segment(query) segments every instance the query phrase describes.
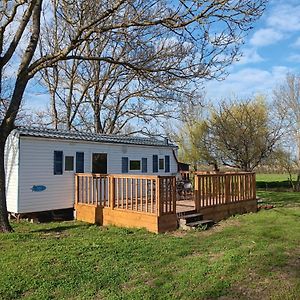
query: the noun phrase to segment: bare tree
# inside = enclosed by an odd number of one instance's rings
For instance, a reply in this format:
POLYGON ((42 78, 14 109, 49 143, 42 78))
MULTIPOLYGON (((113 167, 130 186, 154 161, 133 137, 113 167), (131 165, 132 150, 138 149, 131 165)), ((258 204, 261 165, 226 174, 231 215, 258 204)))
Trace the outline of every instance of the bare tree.
POLYGON ((196 78, 212 78, 224 73, 224 68, 231 63, 238 53, 238 48, 244 33, 261 14, 265 6, 266 0, 217 1, 187 1, 181 0, 175 3, 155 0, 139 0, 92 1, 88 0, 71 1, 63 0, 53 0, 54 5, 50 5, 42 0, 17 0, 11 1, 3 0, 0 5, 0 94, 2 99, 2 85, 5 67, 10 63, 14 63, 14 67, 17 71, 11 78, 14 83, 8 107, 0 125, 0 231, 11 231, 7 213, 5 188, 4 152, 6 139, 12 130, 28 83, 37 73, 46 68, 53 67, 61 61, 76 59, 81 60, 94 60, 122 66, 135 72, 141 76, 152 78, 159 78, 163 81, 173 77, 192 80, 196 78), (112 39, 118 35, 122 35, 124 29, 133 31, 139 28, 149 28, 149 36, 152 29, 160 28, 162 40, 175 38, 180 43, 186 43, 191 51, 190 59, 184 60, 174 64, 171 56, 162 65, 156 66, 155 61, 147 60, 147 54, 153 51, 160 51, 160 42, 158 38, 156 46, 152 40, 144 50, 145 56, 133 57, 130 61, 119 59, 111 54, 89 55, 78 53, 76 49, 83 49, 97 38, 112 39), (50 28, 58 30, 57 39, 57 49, 49 48, 44 48, 43 55, 39 55, 37 50, 39 41, 44 42, 43 28, 50 28), (59 27, 52 26, 54 18, 58 19, 59 27))
MULTIPOLYGON (((183 28, 175 26, 172 33, 164 26, 155 26, 123 27, 118 32, 112 31, 95 38, 73 56, 75 58, 81 58, 87 56, 94 59, 82 62, 74 69, 71 62, 57 64, 60 79, 56 81, 56 76, 45 76, 51 96, 56 90, 56 103, 62 104, 59 110, 65 112, 60 117, 61 126, 64 122, 67 129, 87 127, 86 129, 101 133, 118 133, 135 125, 134 133, 142 130, 136 127, 140 123, 142 127, 150 122, 165 117, 169 118, 178 115, 181 103, 181 99, 186 98, 195 87, 199 88, 199 82, 204 79, 218 78, 224 74, 225 68, 236 56, 241 36, 235 32, 237 24, 233 25, 233 15, 227 16, 229 8, 225 2, 220 5, 211 4, 206 7, 203 2, 203 24, 196 27, 192 23, 183 28), (224 27, 220 26, 216 34, 214 15, 220 12, 230 22, 224 27), (144 68, 157 71, 146 74, 135 68, 129 68, 138 62, 144 68), (107 56, 107 60, 100 61, 96 59, 98 55, 107 56), (111 57, 115 61, 123 61, 127 64, 111 64, 111 57), (90 104, 91 112, 86 104, 87 100, 90 104), (199 46, 195 44, 200 42, 199 46)), ((159 5, 154 9, 148 9, 146 18, 155 19, 159 9, 164 10, 164 6, 159 5)), ((55 48, 58 43, 52 40, 60 37, 51 34, 46 47, 55 48)), ((123 12, 127 17, 133 17, 137 13, 128 5, 123 12)), ((187 9, 195 10, 195 6, 189 7, 182 1, 178 8, 188 13, 187 9)), ((63 29, 65 35, 74 28, 68 27, 63 29)), ((57 112, 53 109, 54 114, 53 119, 57 119, 57 112)), ((235 8, 240 9, 244 6, 240 3, 235 8)), ((151 6, 145 5, 144 9, 151 6)), ((92 11, 91 19, 95 11, 92 11)))
POLYGON ((274 101, 277 108, 282 117, 285 121, 285 125, 288 129, 287 133, 286 138, 290 144, 294 146, 295 151, 296 152, 292 154, 295 155, 298 161, 297 166, 298 164, 296 187, 295 185, 294 189, 300 191, 300 138, 300 76, 293 74, 287 74, 285 82, 276 89, 274 91, 274 101))

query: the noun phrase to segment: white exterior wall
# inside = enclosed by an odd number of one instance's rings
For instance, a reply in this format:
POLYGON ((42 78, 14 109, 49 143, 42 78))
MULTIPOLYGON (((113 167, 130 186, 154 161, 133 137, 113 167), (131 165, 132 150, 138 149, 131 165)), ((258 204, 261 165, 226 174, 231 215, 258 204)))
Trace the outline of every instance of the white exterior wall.
POLYGON ((18 135, 9 135, 9 136, 6 142, 5 149, 5 159, 6 189, 7 207, 8 211, 13 212, 18 212, 18 190, 19 164, 19 139, 18 135))
POLYGON ((92 168, 92 153, 107 153, 107 172, 110 174, 118 174, 122 172, 122 157, 128 157, 129 160, 141 160, 141 158, 147 158, 147 165, 148 173, 143 173, 140 171, 129 171, 129 174, 135 174, 152 175, 152 155, 158 155, 158 158, 164 158, 166 154, 170 156, 170 174, 161 169, 156 175, 175 175, 177 172, 177 163, 173 155, 171 147, 158 147, 152 146, 109 144, 80 141, 54 140, 49 139, 21 136, 20 141, 20 159, 19 182, 19 202, 18 213, 53 210, 73 207, 74 201, 74 175, 76 168, 76 152, 84 152, 84 173, 90 173, 92 168), (64 171, 64 164, 63 166, 63 175, 53 175, 54 155, 54 150, 63 151, 63 157, 68 156, 74 156, 74 171, 64 171), (31 188, 35 185, 42 185, 46 186, 46 190, 39 192, 34 192, 31 188))

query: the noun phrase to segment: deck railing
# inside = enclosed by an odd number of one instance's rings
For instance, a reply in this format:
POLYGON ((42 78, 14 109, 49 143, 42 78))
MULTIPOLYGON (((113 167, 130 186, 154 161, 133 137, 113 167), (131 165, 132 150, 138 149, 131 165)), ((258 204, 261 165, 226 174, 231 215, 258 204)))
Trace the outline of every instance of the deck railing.
POLYGON ((75 175, 75 199, 76 203, 89 204, 115 209, 154 214, 158 216, 176 213, 176 181, 175 176, 149 176, 118 174, 103 175, 99 174, 79 173, 75 175))
POLYGON ((237 202, 251 200, 256 199, 255 173, 247 172, 239 173, 235 173, 231 172, 229 173, 195 173, 195 181, 194 194, 196 209, 224 204, 237 202))
POLYGON ((80 173, 75 175, 75 202, 78 203, 88 204, 106 207, 109 207, 109 179, 107 175, 101 174, 96 174, 80 173))

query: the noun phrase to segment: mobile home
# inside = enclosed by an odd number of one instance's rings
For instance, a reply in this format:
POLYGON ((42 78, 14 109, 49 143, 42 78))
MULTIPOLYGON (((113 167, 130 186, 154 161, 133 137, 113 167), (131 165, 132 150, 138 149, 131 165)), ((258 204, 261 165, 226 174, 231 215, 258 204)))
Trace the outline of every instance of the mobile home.
POLYGON ((150 175, 176 175, 178 167, 176 156, 177 147, 166 140, 126 136, 97 134, 77 132, 70 132, 48 129, 19 127, 13 130, 8 139, 6 145, 5 159, 7 206, 9 212, 19 214, 74 208, 74 173, 120 174, 124 173, 150 175))

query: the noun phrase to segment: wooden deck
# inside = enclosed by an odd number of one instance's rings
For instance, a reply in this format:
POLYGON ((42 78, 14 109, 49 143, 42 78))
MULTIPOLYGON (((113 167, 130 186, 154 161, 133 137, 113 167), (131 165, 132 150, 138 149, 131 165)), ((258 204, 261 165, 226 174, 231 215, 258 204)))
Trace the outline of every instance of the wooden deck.
POLYGON ((180 196, 176 191, 176 176, 149 176, 118 174, 103 175, 99 174, 75 174, 75 206, 77 219, 93 223, 98 223, 102 225, 112 225, 128 227, 144 227, 153 232, 163 232, 177 229, 177 215, 190 211, 196 211, 202 213, 205 217, 217 221, 232 214, 256 211, 255 173, 226 173, 212 174, 194 173, 194 192, 180 196))

